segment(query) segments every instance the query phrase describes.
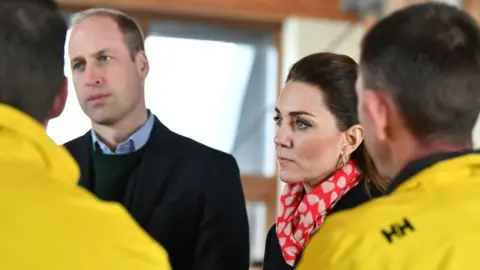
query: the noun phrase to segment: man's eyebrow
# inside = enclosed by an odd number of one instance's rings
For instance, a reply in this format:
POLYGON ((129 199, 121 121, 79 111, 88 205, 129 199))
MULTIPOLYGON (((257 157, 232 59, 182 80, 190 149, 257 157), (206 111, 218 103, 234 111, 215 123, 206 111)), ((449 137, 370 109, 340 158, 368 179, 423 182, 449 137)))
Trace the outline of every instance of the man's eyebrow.
MULTIPOLYGON (((108 49, 101 49, 95 52, 90 54, 90 56, 97 57, 101 55, 103 55, 110 52, 110 50, 108 49)), ((84 57, 82 56, 78 56, 71 58, 70 63, 72 63, 82 61, 84 60, 84 57)))

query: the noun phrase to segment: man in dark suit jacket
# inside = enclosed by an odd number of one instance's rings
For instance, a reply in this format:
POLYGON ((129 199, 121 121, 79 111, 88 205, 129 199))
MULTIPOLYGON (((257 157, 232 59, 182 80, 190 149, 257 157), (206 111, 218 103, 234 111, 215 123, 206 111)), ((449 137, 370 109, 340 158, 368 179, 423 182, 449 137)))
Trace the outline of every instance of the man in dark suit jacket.
POLYGON ((78 14, 73 18, 71 37, 68 46, 73 81, 80 105, 92 122, 92 130, 80 137, 67 143, 66 147, 81 166, 80 184, 103 200, 121 202, 141 226, 166 248, 169 254, 173 269, 224 270, 247 270, 249 266, 249 235, 245 201, 241 185, 239 170, 235 160, 231 155, 215 150, 170 131, 145 107, 144 92, 144 81, 148 73, 149 65, 144 51, 143 34, 133 20, 125 14, 109 9, 91 9, 78 14))

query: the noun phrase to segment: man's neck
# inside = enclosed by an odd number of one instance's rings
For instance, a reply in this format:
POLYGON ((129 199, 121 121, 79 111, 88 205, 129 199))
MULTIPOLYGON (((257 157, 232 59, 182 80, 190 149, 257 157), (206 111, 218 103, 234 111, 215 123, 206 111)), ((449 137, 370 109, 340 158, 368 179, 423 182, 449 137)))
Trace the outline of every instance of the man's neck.
POLYGON ((126 140, 142 127, 148 119, 148 113, 145 107, 143 110, 137 110, 137 112, 133 112, 113 125, 108 126, 92 123, 92 127, 95 133, 100 140, 112 150, 116 149, 118 145, 126 140))
POLYGON ((391 147, 392 151, 391 161, 392 161, 388 175, 390 177, 394 177, 406 166, 412 161, 439 153, 446 152, 455 152, 462 151, 468 149, 472 149, 473 144, 468 142, 462 145, 456 145, 439 141, 423 142, 411 138, 400 141, 394 146, 391 147))

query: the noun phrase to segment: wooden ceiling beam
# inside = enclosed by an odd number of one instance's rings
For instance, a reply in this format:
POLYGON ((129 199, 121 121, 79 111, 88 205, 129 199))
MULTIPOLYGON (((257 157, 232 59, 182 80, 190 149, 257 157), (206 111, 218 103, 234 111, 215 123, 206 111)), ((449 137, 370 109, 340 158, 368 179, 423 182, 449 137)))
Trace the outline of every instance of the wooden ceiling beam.
POLYGON ((351 21, 355 20, 354 14, 347 14, 341 10, 341 0, 57 0, 60 4, 62 8, 71 9, 81 9, 98 6, 119 8, 125 10, 143 12, 151 12, 169 14, 216 17, 238 19, 245 19, 259 21, 281 22, 288 17, 302 17, 321 18, 334 20, 351 21))

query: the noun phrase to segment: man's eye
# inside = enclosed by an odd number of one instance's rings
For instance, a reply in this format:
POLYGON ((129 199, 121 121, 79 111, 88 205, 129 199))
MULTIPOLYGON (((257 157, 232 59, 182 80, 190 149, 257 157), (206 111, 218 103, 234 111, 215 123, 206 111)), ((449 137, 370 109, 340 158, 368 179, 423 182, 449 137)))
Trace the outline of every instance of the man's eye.
POLYGON ((72 67, 72 69, 75 69, 73 70, 81 68, 82 65, 80 63, 75 63, 72 67))
POLYGON ((103 55, 105 56, 100 56, 99 59, 100 62, 102 62, 110 60, 110 57, 108 56, 103 55))

